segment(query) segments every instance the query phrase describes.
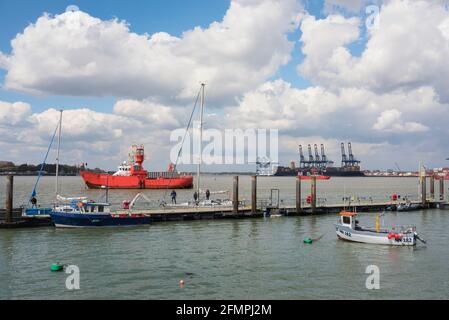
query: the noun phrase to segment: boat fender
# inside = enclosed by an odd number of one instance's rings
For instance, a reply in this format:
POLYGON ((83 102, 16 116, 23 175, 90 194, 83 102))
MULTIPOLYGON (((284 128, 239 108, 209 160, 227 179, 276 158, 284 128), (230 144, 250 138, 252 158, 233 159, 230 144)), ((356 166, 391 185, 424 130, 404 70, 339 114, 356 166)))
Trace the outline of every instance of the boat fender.
POLYGON ((390 240, 394 238, 395 238, 395 233, 389 233, 388 235, 388 239, 390 239, 390 240))

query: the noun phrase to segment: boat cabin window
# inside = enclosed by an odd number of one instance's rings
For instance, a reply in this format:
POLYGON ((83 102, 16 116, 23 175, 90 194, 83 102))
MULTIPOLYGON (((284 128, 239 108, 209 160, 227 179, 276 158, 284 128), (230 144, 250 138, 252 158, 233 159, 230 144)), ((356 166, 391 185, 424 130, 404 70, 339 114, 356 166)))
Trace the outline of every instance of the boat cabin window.
POLYGON ((94 212, 94 206, 91 206, 90 208, 90 212, 94 212))
POLYGON ((98 206, 98 212, 104 212, 104 206, 98 206))
POLYGON ((346 224, 350 224, 351 222, 351 220, 349 216, 343 216, 342 219, 343 223, 346 224))

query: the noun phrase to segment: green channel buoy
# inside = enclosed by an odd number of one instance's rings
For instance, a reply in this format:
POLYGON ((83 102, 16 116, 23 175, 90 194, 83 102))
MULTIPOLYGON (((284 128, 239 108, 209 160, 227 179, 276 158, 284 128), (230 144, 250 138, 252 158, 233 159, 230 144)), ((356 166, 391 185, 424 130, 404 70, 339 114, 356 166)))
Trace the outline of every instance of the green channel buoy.
POLYGON ((310 244, 314 241, 310 238, 304 238, 304 243, 309 244, 310 244))
POLYGON ((61 264, 57 263, 53 263, 51 266, 50 270, 53 272, 58 272, 63 270, 64 266, 61 264))

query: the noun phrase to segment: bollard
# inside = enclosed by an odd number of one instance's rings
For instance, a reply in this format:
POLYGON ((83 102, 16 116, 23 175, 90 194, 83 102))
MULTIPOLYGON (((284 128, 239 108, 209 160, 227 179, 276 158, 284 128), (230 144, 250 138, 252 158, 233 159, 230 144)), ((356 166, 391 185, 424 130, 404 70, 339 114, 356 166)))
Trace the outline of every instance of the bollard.
POLYGON ((300 214, 301 212, 301 179, 298 177, 297 176, 296 183, 296 210, 297 214, 300 214))
POLYGON ((239 199, 238 194, 239 182, 239 178, 238 176, 234 176, 233 183, 233 211, 234 213, 238 213, 238 203, 239 205, 238 197, 239 199))
POLYGON ((252 184, 251 183, 252 188, 251 207, 251 211, 253 214, 257 212, 257 176, 252 176, 251 180, 252 184))
POLYGON ((435 198, 435 178, 432 174, 432 176, 430 176, 430 198, 433 199, 435 198))
POLYGON ((6 215, 5 219, 7 223, 9 223, 13 222, 13 182, 14 176, 10 175, 6 177, 7 181, 6 188, 6 199, 5 201, 6 215))
POLYGON ((316 211, 316 177, 312 177, 311 182, 311 212, 313 215, 316 211))
POLYGON ((439 185, 440 193, 439 191, 440 196, 440 200, 444 200, 444 180, 442 176, 439 181, 439 185))

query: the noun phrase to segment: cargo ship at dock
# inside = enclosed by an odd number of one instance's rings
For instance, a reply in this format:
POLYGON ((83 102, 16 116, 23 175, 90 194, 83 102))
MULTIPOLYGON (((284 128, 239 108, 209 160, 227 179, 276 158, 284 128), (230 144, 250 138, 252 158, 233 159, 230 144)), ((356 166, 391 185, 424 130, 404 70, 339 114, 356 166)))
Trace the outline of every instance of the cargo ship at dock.
POLYGON ((281 166, 273 167, 272 174, 274 176, 306 176, 317 175, 333 177, 362 177, 366 175, 361 171, 360 166, 361 161, 357 160, 352 153, 352 146, 350 142, 348 144, 348 154, 346 154, 344 143, 341 143, 341 152, 342 154, 341 167, 333 167, 334 162, 328 159, 323 144, 321 144, 321 154, 319 153, 317 144, 314 144, 314 154, 312 151, 312 146, 308 144, 308 157, 306 158, 303 152, 302 145, 299 145, 299 165, 298 167, 294 161, 291 162, 289 167, 281 166))
POLYGON ((81 170, 80 174, 88 188, 95 189, 103 188, 116 189, 184 189, 193 188, 193 176, 191 175, 178 173, 172 164, 170 164, 168 171, 158 172, 149 172, 143 168, 142 164, 144 160, 144 147, 133 145, 131 153, 129 155, 129 160, 118 166, 118 170, 114 174, 98 173, 85 170, 81 170))

